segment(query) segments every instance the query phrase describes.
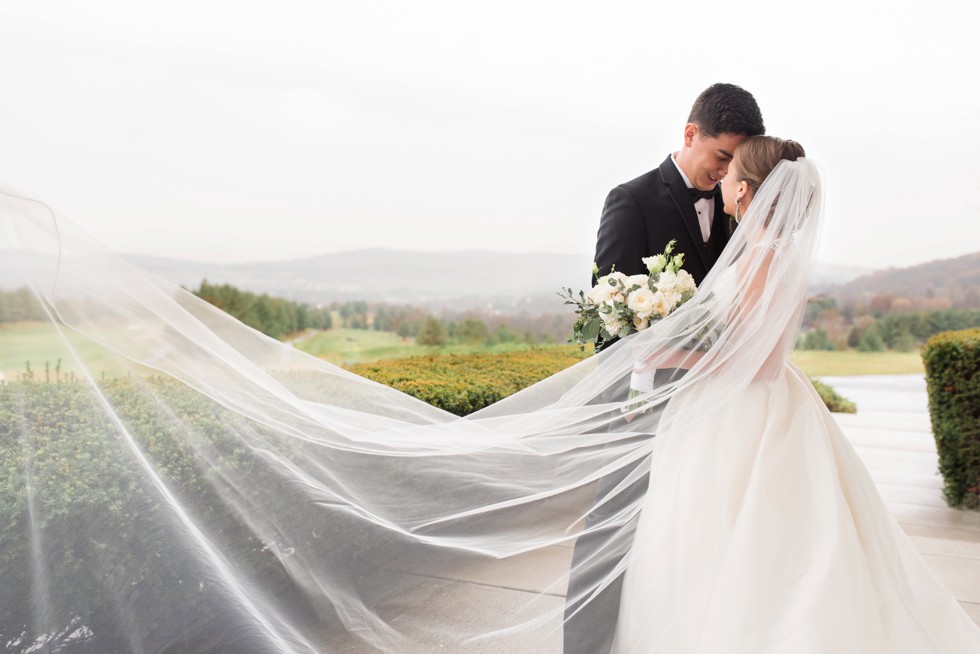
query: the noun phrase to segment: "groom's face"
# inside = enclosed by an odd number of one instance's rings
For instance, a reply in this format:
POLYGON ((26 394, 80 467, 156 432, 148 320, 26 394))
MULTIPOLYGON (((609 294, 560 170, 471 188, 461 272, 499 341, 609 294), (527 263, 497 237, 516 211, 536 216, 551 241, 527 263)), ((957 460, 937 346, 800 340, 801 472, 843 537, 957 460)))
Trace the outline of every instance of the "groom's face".
POLYGON ((688 168, 685 172, 694 186, 702 190, 711 190, 726 174, 736 148, 747 136, 725 132, 714 137, 703 134, 696 124, 688 124, 685 136, 685 144, 688 148, 688 168))

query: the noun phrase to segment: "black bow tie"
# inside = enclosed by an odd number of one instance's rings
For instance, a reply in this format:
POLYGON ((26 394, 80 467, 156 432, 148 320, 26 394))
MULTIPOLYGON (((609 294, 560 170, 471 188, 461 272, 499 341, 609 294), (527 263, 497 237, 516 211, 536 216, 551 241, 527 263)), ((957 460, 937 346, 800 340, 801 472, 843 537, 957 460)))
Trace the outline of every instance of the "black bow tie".
POLYGON ((713 200, 716 195, 717 187, 714 188, 708 191, 703 191, 693 187, 687 189, 694 203, 701 199, 713 200))

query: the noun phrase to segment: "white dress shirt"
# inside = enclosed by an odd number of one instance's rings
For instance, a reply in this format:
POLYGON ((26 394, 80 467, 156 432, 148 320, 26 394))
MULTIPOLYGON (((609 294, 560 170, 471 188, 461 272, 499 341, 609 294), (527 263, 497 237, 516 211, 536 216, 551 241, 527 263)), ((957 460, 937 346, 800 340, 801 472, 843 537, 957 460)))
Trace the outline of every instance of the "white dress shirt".
MULTIPOLYGON (((715 203, 703 198, 701 198, 694 202, 694 207, 697 213, 703 241, 707 243, 710 238, 714 212, 715 203)), ((681 176, 686 185, 689 189, 694 187, 676 161, 675 155, 671 155, 671 159, 681 176)))

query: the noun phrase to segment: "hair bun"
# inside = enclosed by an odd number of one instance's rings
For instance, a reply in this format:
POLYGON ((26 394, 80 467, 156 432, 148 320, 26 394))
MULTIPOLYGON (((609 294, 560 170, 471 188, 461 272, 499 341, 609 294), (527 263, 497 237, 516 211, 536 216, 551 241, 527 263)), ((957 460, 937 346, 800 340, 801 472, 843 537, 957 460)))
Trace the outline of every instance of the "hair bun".
POLYGON ((798 142, 791 140, 786 140, 784 143, 784 149, 783 158, 792 161, 796 161, 798 158, 806 156, 803 147, 798 142))

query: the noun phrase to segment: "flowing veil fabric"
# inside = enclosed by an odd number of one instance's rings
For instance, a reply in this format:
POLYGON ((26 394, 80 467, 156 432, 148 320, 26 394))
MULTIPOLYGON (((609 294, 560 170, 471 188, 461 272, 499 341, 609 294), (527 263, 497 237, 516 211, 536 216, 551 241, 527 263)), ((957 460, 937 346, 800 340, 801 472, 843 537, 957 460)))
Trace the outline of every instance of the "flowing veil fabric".
MULTIPOLYGON (((782 162, 767 178, 720 260, 691 301, 659 323, 554 376, 468 417, 457 417, 263 336, 182 289, 125 263, 37 200, 0 186, 0 234, 48 316, 24 351, 33 369, 0 386, 0 540, 0 643, 10 652, 236 652, 413 651, 505 651, 552 642, 561 628, 569 570, 562 570, 521 603, 487 603, 474 621, 456 617, 444 582, 462 569, 482 579, 496 579, 516 560, 572 545, 594 507, 610 504, 659 459, 699 431, 698 424, 791 370, 786 362, 802 317, 820 229, 821 180, 811 161, 782 162), (690 368, 688 374, 627 402, 626 386, 633 369, 690 368), (620 472, 621 484, 598 484, 620 472)), ((620 556, 634 545, 633 531, 646 509, 640 498, 587 524, 602 543, 598 555, 580 564, 607 571, 568 601, 585 603, 627 569, 620 556)), ((635 598, 661 581, 632 575, 628 583, 635 598)))

